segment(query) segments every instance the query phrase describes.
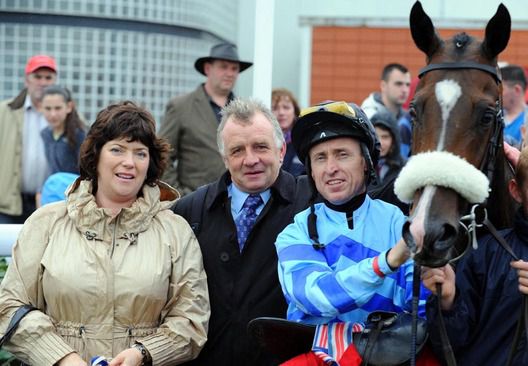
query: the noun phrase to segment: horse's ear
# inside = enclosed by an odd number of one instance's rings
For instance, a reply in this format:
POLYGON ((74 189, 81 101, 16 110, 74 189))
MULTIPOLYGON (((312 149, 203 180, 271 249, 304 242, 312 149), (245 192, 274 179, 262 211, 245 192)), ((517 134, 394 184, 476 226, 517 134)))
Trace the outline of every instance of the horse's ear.
POLYGON ((497 11, 487 24, 485 34, 485 38, 482 44, 482 49, 484 53, 489 59, 493 59, 506 48, 510 37, 511 29, 511 18, 509 12, 505 6, 501 3, 498 7, 497 11))
POLYGON ((420 1, 416 1, 411 10, 410 17, 410 26, 412 37, 417 47, 429 57, 437 50, 441 42, 435 31, 434 26, 429 16, 424 11, 420 1))

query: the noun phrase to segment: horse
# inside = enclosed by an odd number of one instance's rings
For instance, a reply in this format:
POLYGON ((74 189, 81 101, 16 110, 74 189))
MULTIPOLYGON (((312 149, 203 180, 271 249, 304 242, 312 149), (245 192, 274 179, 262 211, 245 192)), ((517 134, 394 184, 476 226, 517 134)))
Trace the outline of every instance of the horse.
POLYGON ((506 47, 510 38, 511 20, 508 10, 501 4, 486 26, 485 38, 481 41, 465 33, 459 33, 446 40, 439 37, 430 18, 423 9, 419 0, 412 7, 410 18, 410 30, 415 44, 426 56, 426 65, 419 73, 420 80, 410 110, 413 128, 412 139, 412 156, 393 185, 399 200, 412 203, 412 212, 403 230, 405 240, 415 254, 414 259, 417 264, 432 267, 440 267, 464 253, 470 238, 467 231, 475 233, 475 227, 489 214, 489 221, 499 228, 511 226, 516 206, 508 192, 508 181, 514 175, 505 156, 503 148, 502 89, 496 58, 506 47), (472 218, 469 229, 464 222, 468 217, 472 218), (475 210, 476 205, 486 207, 487 211, 475 210))

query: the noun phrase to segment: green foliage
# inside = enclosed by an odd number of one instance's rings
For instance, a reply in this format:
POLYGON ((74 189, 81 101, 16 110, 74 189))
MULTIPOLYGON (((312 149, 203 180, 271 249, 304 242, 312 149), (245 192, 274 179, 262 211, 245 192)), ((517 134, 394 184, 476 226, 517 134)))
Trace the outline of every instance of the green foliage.
MULTIPOLYGON (((0 350, 0 365, 3 366, 17 366, 21 365, 21 362, 14 357, 13 355, 6 351, 2 350, 0 350)), ((5 257, 0 257, 0 282, 4 277, 8 267, 8 265, 7 261, 5 257)))
POLYGON ((0 282, 4 277, 8 267, 8 263, 7 262, 6 257, 0 257, 0 282))
POLYGON ((13 356, 13 355, 6 351, 2 350, 0 350, 0 365, 3 366, 20 366, 22 363, 13 356))

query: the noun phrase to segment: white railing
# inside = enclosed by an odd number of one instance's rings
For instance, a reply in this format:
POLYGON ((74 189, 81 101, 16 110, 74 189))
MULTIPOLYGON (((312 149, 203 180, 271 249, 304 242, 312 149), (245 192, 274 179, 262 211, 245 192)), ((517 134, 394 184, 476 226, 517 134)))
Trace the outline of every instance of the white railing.
POLYGON ((0 256, 10 257, 12 253, 12 247, 16 241, 19 233, 23 225, 21 224, 0 224, 0 256))

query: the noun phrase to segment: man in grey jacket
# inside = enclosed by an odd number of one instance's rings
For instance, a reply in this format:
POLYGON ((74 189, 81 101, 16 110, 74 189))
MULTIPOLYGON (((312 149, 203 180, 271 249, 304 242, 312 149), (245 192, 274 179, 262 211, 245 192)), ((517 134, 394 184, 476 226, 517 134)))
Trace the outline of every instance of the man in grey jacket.
POLYGON ((162 179, 179 190, 182 195, 188 194, 200 186, 217 179, 225 172, 225 167, 216 145, 216 133, 220 118, 220 110, 235 98, 232 92, 239 74, 251 66, 251 62, 240 61, 236 46, 228 43, 222 43, 212 47, 209 56, 197 59, 194 65, 196 70, 207 77, 206 82, 200 85, 191 93, 171 99, 167 105, 165 117, 162 123, 159 135, 167 139, 172 146, 170 157, 171 163, 162 179))

